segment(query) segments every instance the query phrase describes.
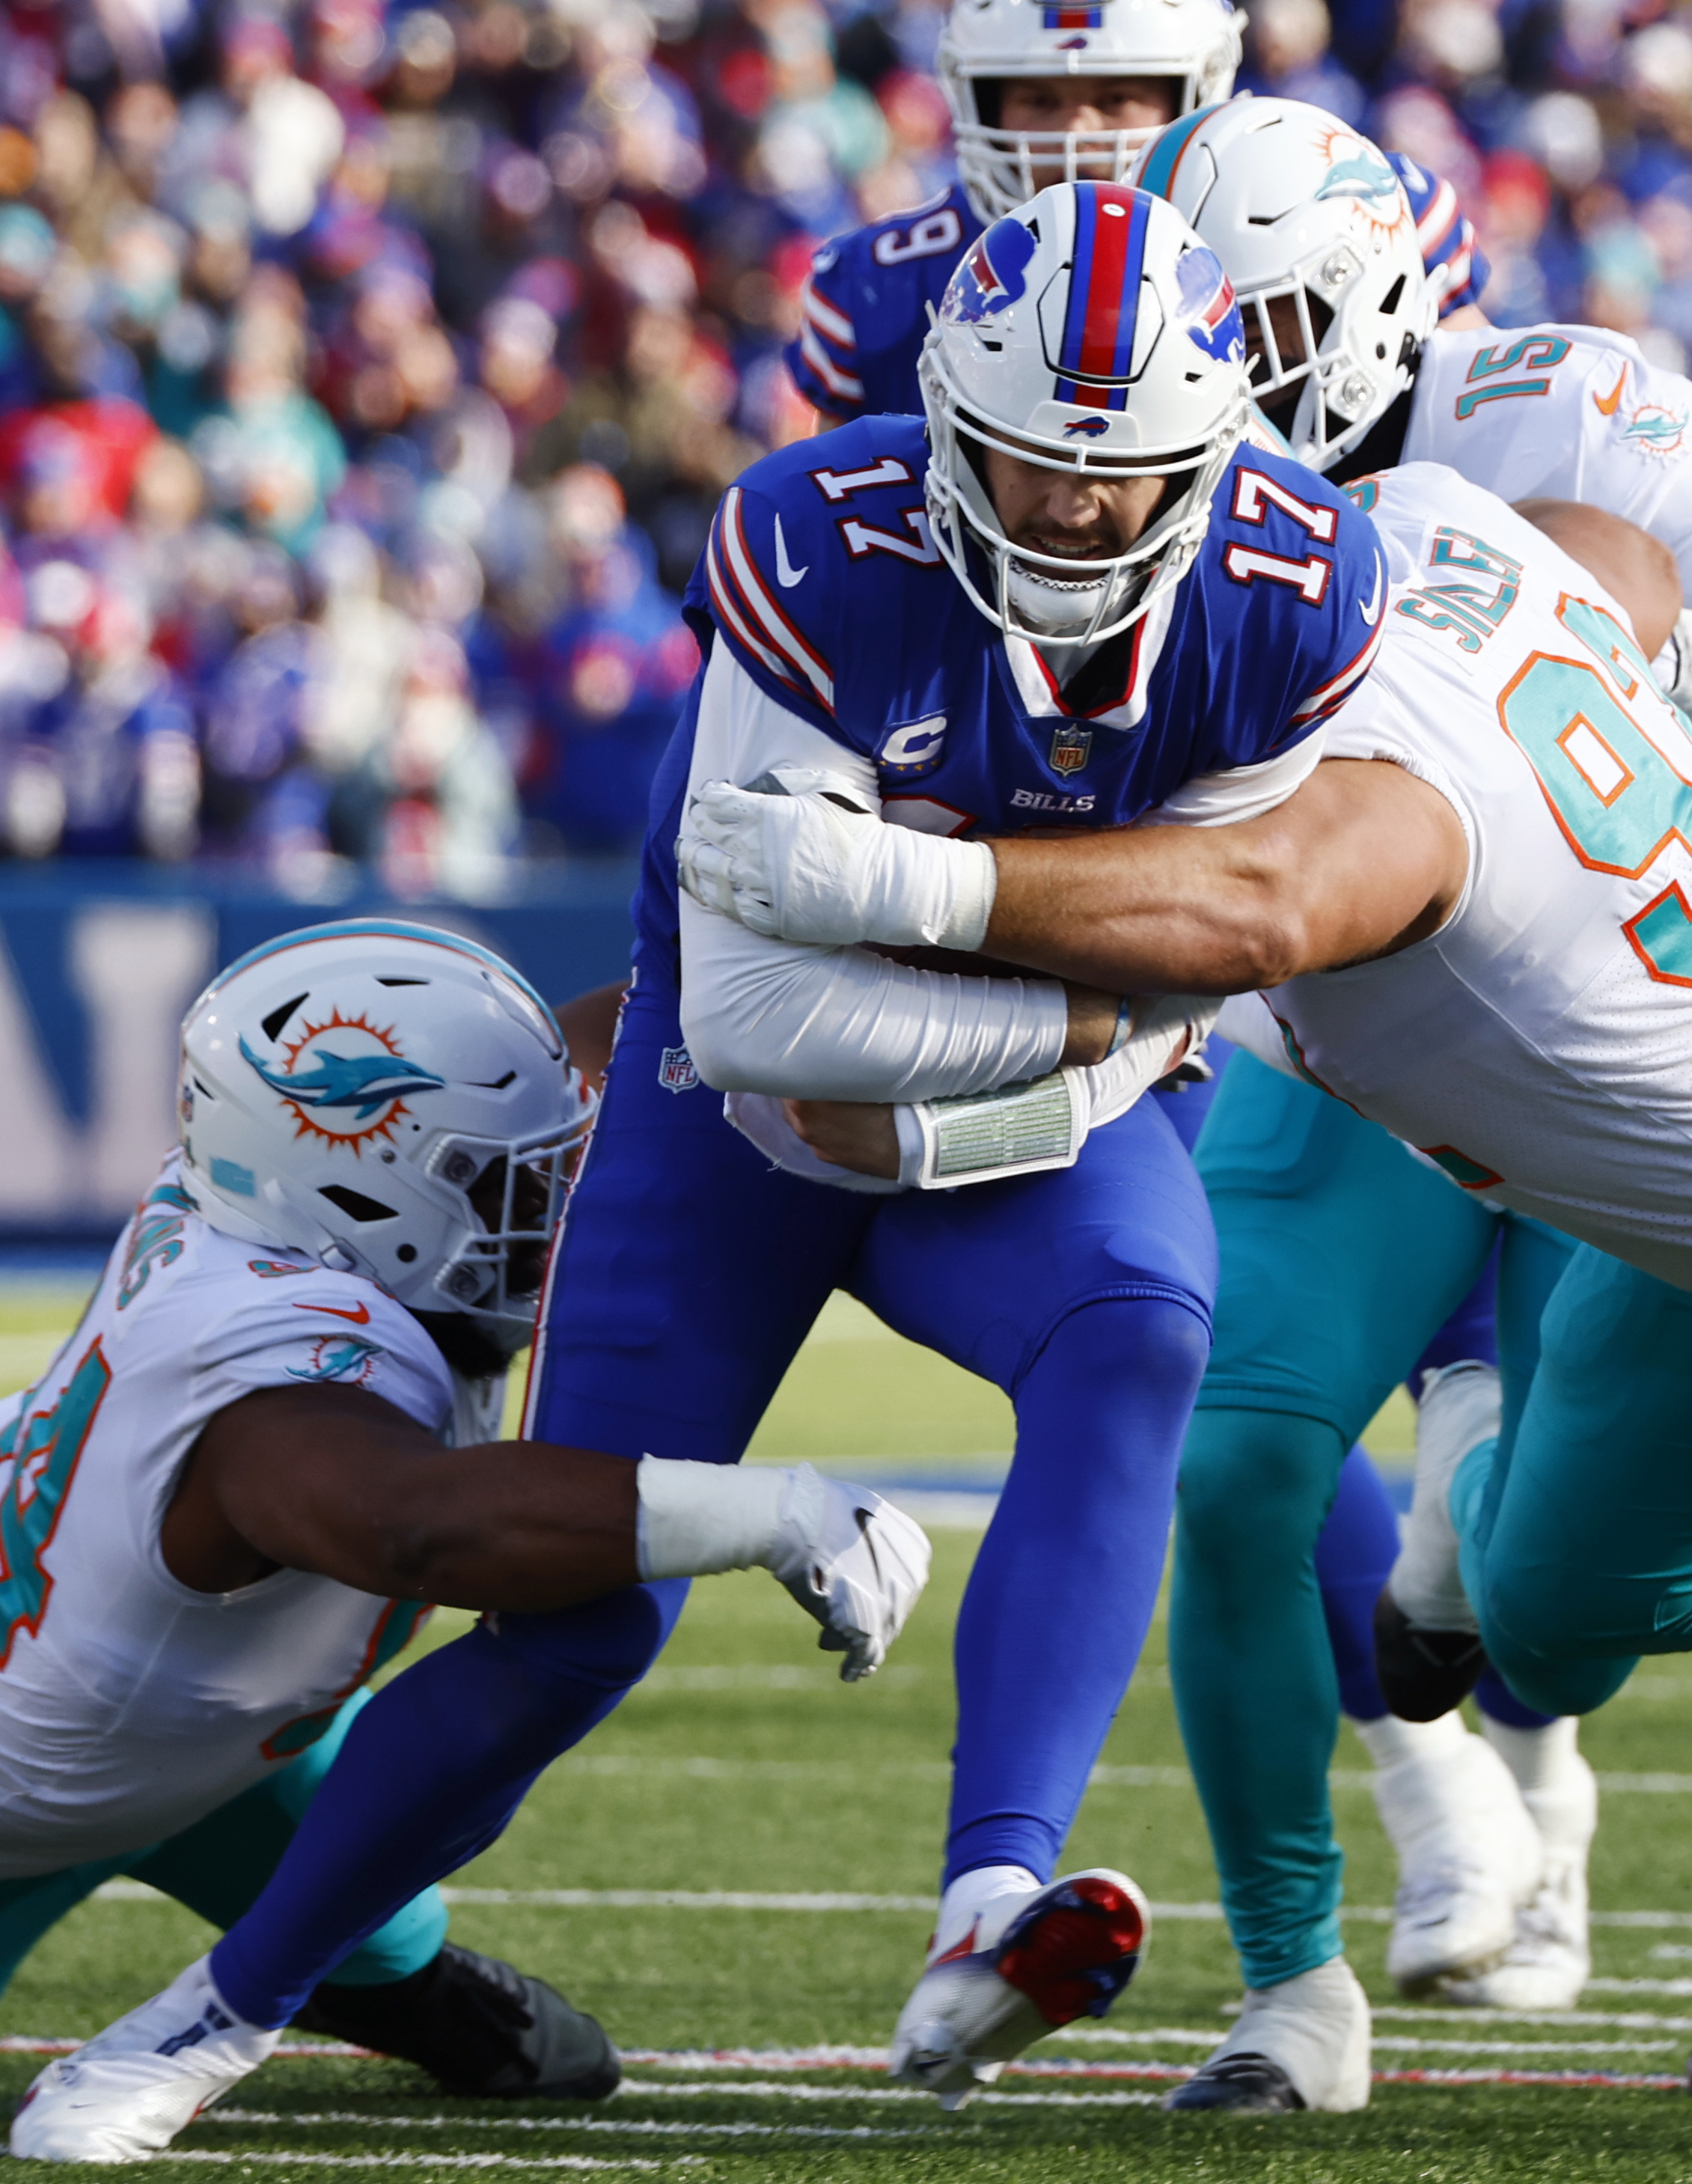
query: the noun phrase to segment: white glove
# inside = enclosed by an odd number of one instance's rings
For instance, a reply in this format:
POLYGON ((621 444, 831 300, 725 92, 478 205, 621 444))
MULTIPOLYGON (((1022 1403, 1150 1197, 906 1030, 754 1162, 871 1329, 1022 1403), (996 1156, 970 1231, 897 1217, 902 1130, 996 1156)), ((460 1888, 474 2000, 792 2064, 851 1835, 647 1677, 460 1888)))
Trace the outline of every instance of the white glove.
POLYGON ((974 952, 983 942, 996 889, 997 867, 987 844, 961 842, 882 822, 852 785, 819 772, 782 768, 744 790, 726 781, 705 783, 690 801, 676 850, 682 885, 701 905, 734 918, 764 937, 827 947, 871 943, 888 946, 934 945, 974 952))
POLYGON ((854 1682, 879 1668, 928 1580, 932 1552, 927 1535, 913 1519, 870 1490, 825 1478, 805 1464, 795 1468, 782 1502, 776 1547, 765 1564, 803 1608, 824 1626, 818 1645, 824 1651, 845 1652, 841 1680, 854 1682))

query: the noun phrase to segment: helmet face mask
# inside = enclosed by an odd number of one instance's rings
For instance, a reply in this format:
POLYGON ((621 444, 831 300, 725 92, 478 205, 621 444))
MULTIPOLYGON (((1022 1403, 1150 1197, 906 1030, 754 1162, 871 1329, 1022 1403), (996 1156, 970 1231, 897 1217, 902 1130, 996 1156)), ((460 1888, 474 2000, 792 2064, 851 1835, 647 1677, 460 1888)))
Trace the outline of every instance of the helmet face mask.
POLYGON ((1437 300, 1427 282, 1411 208, 1385 157, 1370 142, 1322 110, 1284 99, 1242 99, 1166 130, 1136 164, 1136 179, 1180 209, 1229 270, 1254 351, 1252 392, 1299 460, 1325 471, 1353 450, 1413 380, 1420 350, 1437 317, 1437 300))
POLYGON ((529 1341, 547 1254, 573 1157, 583 1140, 597 1102, 569 1060, 553 1013, 502 960, 474 944, 431 928, 369 919, 309 929, 253 951, 213 982, 184 1022, 181 1114, 185 1181, 210 1225, 246 1240, 299 1250, 332 1268, 371 1278, 421 1318, 452 1313, 478 1330, 480 1352, 509 1357, 529 1341))
POLYGON ((954 275, 918 367, 932 448, 927 479, 929 524, 935 543, 977 609, 1008 634, 1047 647, 1088 647, 1130 628, 1188 570, 1208 526, 1211 495, 1243 432, 1249 410, 1242 327, 1221 266, 1165 205, 1129 190, 1087 183, 1049 188, 977 241, 954 275), (1167 482, 1136 535, 1116 552, 1094 560, 1043 552, 1010 537, 988 486, 989 452, 1035 469, 1111 482, 1136 476, 1167 482))
POLYGON ((1010 212, 1048 186, 1080 181, 1123 181, 1138 150, 1161 125, 1069 132, 1005 127, 1001 110, 1005 86, 1014 81, 1069 78, 1119 79, 1167 84, 1171 119, 1228 96, 1239 61, 1244 18, 1222 0, 1165 0, 1153 11, 1128 6, 1127 0, 1101 0, 1077 8, 1040 5, 1038 0, 956 0, 942 36, 937 68, 952 114, 960 176, 977 217, 988 223, 1010 212))

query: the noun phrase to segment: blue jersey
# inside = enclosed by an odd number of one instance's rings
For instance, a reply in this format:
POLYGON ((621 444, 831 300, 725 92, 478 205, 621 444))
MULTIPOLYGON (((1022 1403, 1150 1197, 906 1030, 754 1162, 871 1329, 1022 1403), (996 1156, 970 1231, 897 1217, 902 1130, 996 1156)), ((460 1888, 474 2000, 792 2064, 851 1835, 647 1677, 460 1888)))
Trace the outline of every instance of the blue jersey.
MULTIPOLYGON (((799 390, 818 410, 839 421, 882 412, 918 413, 921 407, 916 370, 920 351, 953 270, 982 229, 960 185, 916 211, 871 224, 829 242, 815 254, 804 292, 800 334, 784 351, 799 390)), ((1451 187, 1399 153, 1386 155, 1405 189, 1429 280, 1439 296, 1441 316, 1478 300, 1489 271, 1451 187)))
MULTIPOLYGON (((1346 497, 1288 458, 1242 446, 1215 488, 1209 530, 1189 570, 1127 631, 1098 648, 1061 687, 1032 645, 1005 636, 972 603, 934 546, 924 513, 925 432, 920 419, 888 415, 789 446, 753 465, 725 496, 684 607, 704 650, 720 641, 773 701, 875 766, 888 817, 944 834, 1007 834, 1037 826, 1119 827, 1135 820, 1193 780, 1263 762, 1306 738, 1366 675, 1380 638, 1384 563, 1372 525, 1346 497)), ((674 950, 675 848, 693 744, 690 710, 660 771, 637 916, 643 940, 674 950)))

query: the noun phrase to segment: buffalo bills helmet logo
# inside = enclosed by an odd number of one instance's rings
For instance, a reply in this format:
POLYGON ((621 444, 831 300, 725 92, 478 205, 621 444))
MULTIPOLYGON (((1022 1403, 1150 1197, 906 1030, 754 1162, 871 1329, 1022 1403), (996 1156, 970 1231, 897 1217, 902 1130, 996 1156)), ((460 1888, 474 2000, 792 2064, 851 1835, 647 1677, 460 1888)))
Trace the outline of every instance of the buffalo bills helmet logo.
POLYGON ((1014 218, 1003 218, 977 241, 953 273, 946 299, 946 315, 971 324, 1005 310, 1026 293, 1025 270, 1036 249, 1035 238, 1028 228, 1014 218))
POLYGON ((1192 342, 1216 362, 1242 361, 1245 353, 1242 323, 1232 286, 1219 260, 1209 248, 1199 247, 1188 250, 1178 261, 1177 275, 1181 305, 1181 321, 1192 342))
POLYGON ((1068 421, 1063 427, 1066 436, 1081 436, 1096 437, 1108 430, 1108 421, 1105 417, 1097 415, 1068 421))

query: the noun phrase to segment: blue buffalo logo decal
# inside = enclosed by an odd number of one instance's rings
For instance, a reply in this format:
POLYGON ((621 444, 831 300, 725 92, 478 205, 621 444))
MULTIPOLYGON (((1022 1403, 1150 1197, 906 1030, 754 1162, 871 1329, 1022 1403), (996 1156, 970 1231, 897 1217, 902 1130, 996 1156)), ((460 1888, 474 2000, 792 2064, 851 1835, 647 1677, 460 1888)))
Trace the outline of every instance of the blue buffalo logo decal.
POLYGON ((238 1047, 243 1059, 292 1111, 297 1121, 296 1136, 317 1136, 333 1145, 351 1145, 356 1153, 370 1139, 392 1137, 396 1121, 410 1112, 408 1100, 444 1087, 445 1080, 402 1056, 392 1030, 377 1028, 362 1016, 345 1019, 337 1008, 325 1024, 305 1023, 298 1035, 285 1043, 281 1067, 264 1063, 242 1036, 238 1047))
POLYGON ((1066 436, 1082 436, 1094 439, 1109 430, 1108 421, 1105 417, 1095 415, 1067 421, 1063 427, 1066 436))
POLYGON ((1241 361, 1245 354, 1243 327, 1232 286, 1219 260, 1210 249, 1201 247, 1188 250, 1178 261, 1177 274, 1183 325, 1193 343, 1216 362, 1241 361))
POLYGON ((947 300, 949 317, 972 324, 1004 311, 1026 294, 1026 270, 1036 249, 1034 235, 1019 220, 1007 217, 999 220, 976 242, 953 274, 947 300))

